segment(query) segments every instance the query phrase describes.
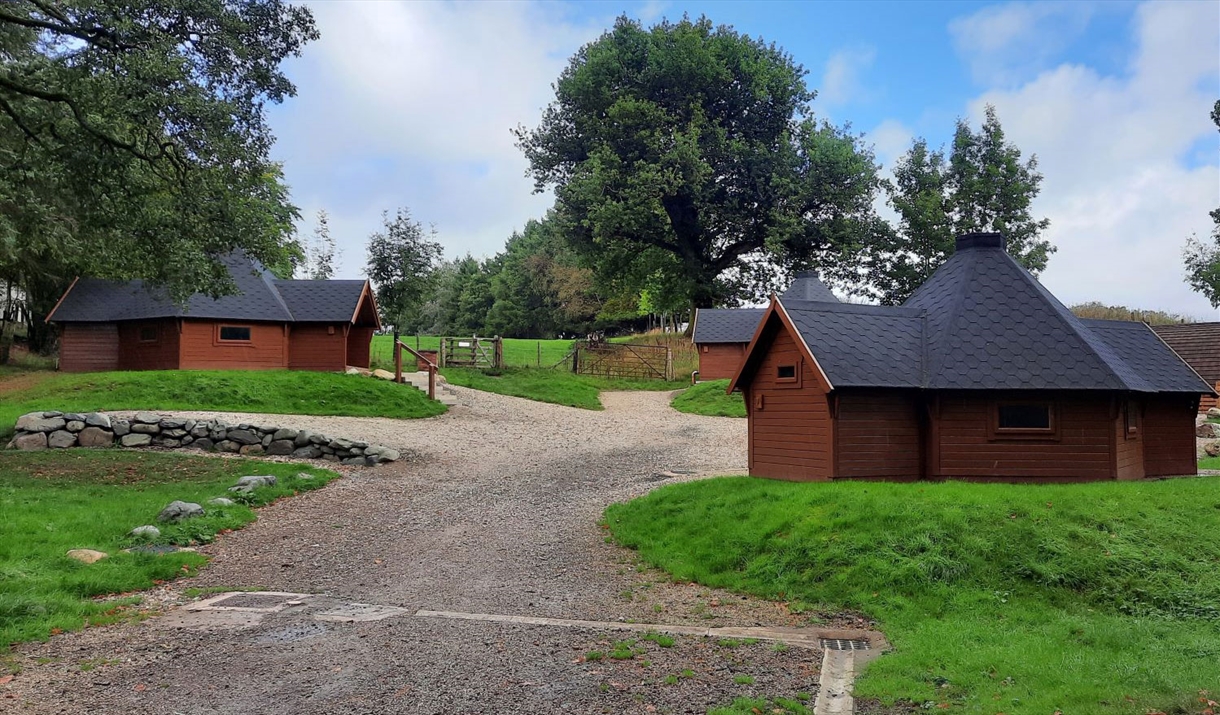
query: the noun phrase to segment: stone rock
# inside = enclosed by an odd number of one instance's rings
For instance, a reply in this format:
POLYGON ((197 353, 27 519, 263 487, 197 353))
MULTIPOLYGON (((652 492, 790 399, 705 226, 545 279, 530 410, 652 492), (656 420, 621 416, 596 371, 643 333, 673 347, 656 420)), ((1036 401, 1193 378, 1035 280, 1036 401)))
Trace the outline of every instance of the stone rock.
POLYGON ((67 422, 66 427, 67 430, 74 433, 79 432, 85 428, 85 422, 80 420, 73 420, 67 422))
POLYGON ((188 433, 193 430, 197 423, 197 420, 189 419, 184 422, 183 427, 188 433))
POLYGON ((148 412, 138 412, 132 419, 133 423, 154 424, 158 424, 161 420, 161 416, 148 412))
POLYGON ((157 437, 152 440, 152 446, 167 448, 177 448, 181 446, 181 440, 173 439, 162 437, 157 437))
POLYGON ((348 466, 368 466, 369 464, 365 457, 361 456, 362 457, 353 457, 342 459, 341 464, 348 466))
POLYGON ((46 449, 48 445, 47 434, 40 432, 19 434, 13 441, 13 445, 16 449, 25 451, 46 449))
POLYGON ((399 451, 386 447, 381 447, 378 456, 381 461, 389 462, 398 461, 401 457, 399 451))
POLYGON ((189 434, 185 429, 179 428, 170 428, 166 429, 162 424, 162 435, 172 439, 181 439, 189 434))
POLYGON ((181 438, 181 445, 185 446, 189 445, 194 442, 194 438, 188 435, 181 438))
POLYGON ((130 430, 132 433, 145 434, 151 435, 160 433, 161 429, 159 425, 155 424, 141 423, 137 422, 130 425, 130 430))
POLYGON ((359 447, 353 446, 348 452, 352 455, 358 456, 362 456, 365 454, 365 450, 359 447))
POLYGON ((312 481, 315 477, 311 474, 307 472, 301 472, 296 475, 299 480, 306 481, 312 481))
POLYGON ((223 507, 236 505, 234 504, 237 503, 230 499, 222 497, 214 497, 216 498, 209 499, 207 503, 210 505, 223 507))
POLYGON ((323 460, 331 462, 339 462, 340 458, 331 452, 330 454, 324 454, 322 457, 323 460))
POLYGON ((354 448, 359 448, 363 450, 364 449, 370 446, 367 442, 359 441, 353 441, 352 444, 354 448))
POLYGON ((381 369, 375 369, 370 373, 375 377, 386 380, 395 380, 395 374, 385 370, 381 369))
POLYGON ((192 447, 198 449, 208 451, 215 449, 215 443, 206 437, 195 439, 191 444, 192 447))
POLYGON ((75 549, 67 551, 66 555, 71 558, 86 564, 92 564, 108 557, 108 553, 89 549, 75 549))
POLYGON ((177 522, 185 519, 203 516, 205 513, 203 507, 199 504, 180 501, 173 501, 160 512, 157 517, 157 521, 162 522, 177 522))
POLYGON ((261 443, 261 438, 256 433, 249 429, 238 428, 240 429, 228 430, 227 435, 227 440, 235 442, 244 445, 251 445, 261 443))
POLYGON ((63 429, 66 425, 66 421, 60 417, 44 417, 45 413, 30 413, 19 417, 14 429, 18 432, 40 432, 47 433, 63 429))
POLYGON ((59 430, 50 434, 47 439, 49 447, 61 449, 75 446, 76 442, 76 435, 71 432, 64 430, 59 430))
POLYGON ((1208 409, 1206 413, 1207 417, 1220 417, 1220 407, 1213 407, 1208 409))
POLYGON ((95 413, 91 413, 86 416, 85 422, 88 426, 99 427, 109 430, 111 427, 111 420, 109 416, 105 414, 95 413))
POLYGON ((1196 437, 1201 438, 1213 438, 1220 437, 1220 430, 1217 430, 1218 425, 1208 422, 1203 422, 1196 427, 1196 437))
POLYGON ((361 374, 361 370, 355 367, 349 366, 345 370, 345 374, 350 375, 357 375, 361 374))
POLYGON ((100 427, 94 426, 89 426, 82 430, 77 436, 78 444, 82 447, 107 447, 113 444, 114 440, 114 435, 110 432, 100 427))
POLYGON ((342 450, 344 451, 352 449, 353 443, 349 440, 337 438, 331 441, 328 445, 331 448, 337 451, 342 450))
POLYGON ((302 459, 317 459, 322 456, 321 449, 313 445, 296 448, 291 454, 292 457, 302 459))
POLYGON ((293 439, 295 447, 303 447, 309 444, 314 434, 311 430, 300 430, 293 439))
POLYGON ((129 535, 136 538, 155 538, 159 536, 161 532, 156 526, 150 525, 143 525, 130 530, 129 535))
POLYGON ((261 440, 261 444, 264 448, 268 447, 273 440, 272 438, 272 434, 265 434, 261 440))
POLYGON ((132 433, 123 436, 120 440, 120 444, 124 447, 144 447, 150 445, 152 441, 152 435, 136 433, 132 433))
POLYGON ((295 430, 284 428, 276 430, 273 434, 273 441, 290 440, 295 440, 299 433, 295 430))
POLYGON ((1210 457, 1220 456, 1220 442, 1209 442, 1204 447, 1204 452, 1210 457))
POLYGON ((162 418, 159 422, 160 427, 164 430, 171 430, 182 429, 185 425, 185 421, 171 418, 162 418))
POLYGON ((319 445, 324 445, 329 443, 330 438, 325 435, 315 433, 311 435, 310 440, 311 443, 319 445))
POLYGON ((214 441, 218 442, 227 440, 227 430, 220 427, 210 430, 210 431, 208 436, 214 441))
POLYGON ((235 486, 240 487, 256 488, 267 486, 275 486, 278 481, 276 476, 272 475, 248 475, 240 478, 235 486))
POLYGON ((85 414, 77 413, 66 413, 62 415, 62 418, 69 422, 75 421, 79 421, 83 422, 86 418, 85 414))
POLYGON ((63 413, 59 411, 44 411, 42 414, 43 417, 48 418, 62 417, 63 413))
POLYGON ((283 456, 292 454, 294 450, 294 443, 290 440, 284 439, 282 440, 273 440, 267 447, 265 452, 269 455, 278 455, 283 456))
POLYGON ((117 419, 112 422, 113 431, 116 436, 121 437, 129 433, 130 433, 130 424, 127 420, 117 419))
POLYGON ((239 454, 246 456, 259 456, 265 453, 264 447, 260 444, 254 444, 252 445, 244 445, 240 447, 239 454))
POLYGON ((206 424, 201 423, 197 424, 189 430, 190 435, 196 439, 205 438, 209 436, 210 429, 206 424))
POLYGON ((218 450, 222 452, 235 453, 239 452, 241 445, 236 442, 226 440, 222 440, 215 445, 218 450))

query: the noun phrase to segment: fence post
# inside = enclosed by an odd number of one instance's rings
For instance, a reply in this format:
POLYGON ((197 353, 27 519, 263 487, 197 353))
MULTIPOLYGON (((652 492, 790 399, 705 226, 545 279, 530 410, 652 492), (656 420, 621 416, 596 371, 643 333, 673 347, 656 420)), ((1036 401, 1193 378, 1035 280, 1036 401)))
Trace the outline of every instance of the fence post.
POLYGON ((578 373, 579 359, 579 353, 580 349, 579 345, 574 347, 573 354, 572 371, 574 373, 578 373))
POLYGON ((541 345, 540 341, 536 343, 537 347, 537 364, 536 362, 537 367, 541 367, 541 345))
POLYGON ((401 384, 403 380, 402 361, 402 346, 396 335, 394 343, 395 382, 401 384))
POLYGON ((673 380, 673 353, 672 348, 667 346, 666 349, 666 361, 665 378, 667 382, 673 380))

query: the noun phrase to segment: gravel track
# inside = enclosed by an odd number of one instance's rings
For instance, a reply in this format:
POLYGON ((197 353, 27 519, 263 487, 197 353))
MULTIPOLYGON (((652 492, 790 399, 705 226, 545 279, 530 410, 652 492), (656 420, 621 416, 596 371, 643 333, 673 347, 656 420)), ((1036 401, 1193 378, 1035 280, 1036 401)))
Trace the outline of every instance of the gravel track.
MULTIPOLYGON (((636 564, 632 553, 607 544, 598 522, 603 508, 671 481, 746 471, 746 421, 685 415, 671 410, 666 393, 603 393, 604 412, 590 412, 454 387, 460 403, 443 416, 422 420, 218 414, 224 419, 299 427, 402 449, 409 459, 371 469, 350 469, 328 487, 265 507, 257 522, 203 549, 214 558, 199 576, 149 594, 149 602, 172 610, 185 587, 264 588, 402 608, 699 625, 803 625, 780 606, 669 580, 636 564)), ((334 713, 700 712, 740 695, 787 696, 816 692, 818 652, 792 649, 782 653, 762 644, 729 648, 695 637, 680 638, 672 649, 640 643, 641 655, 626 661, 585 662, 583 654, 626 639, 628 635, 525 625, 443 621, 406 616, 355 624, 322 624, 285 612, 247 628, 172 628, 167 617, 60 636, 45 644, 27 644, 16 651, 23 672, 0 691, 0 711, 47 713, 334 713), (685 671, 692 674, 668 685, 664 678, 685 671)), ((868 624, 845 616, 834 623, 858 628, 868 624)))

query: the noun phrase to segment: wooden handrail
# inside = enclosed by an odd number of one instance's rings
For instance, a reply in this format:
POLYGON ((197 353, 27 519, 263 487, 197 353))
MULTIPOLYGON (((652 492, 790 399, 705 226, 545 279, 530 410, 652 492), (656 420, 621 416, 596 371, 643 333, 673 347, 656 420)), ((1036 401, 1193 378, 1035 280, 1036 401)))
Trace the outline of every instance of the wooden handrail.
POLYGON ((403 373, 402 366, 402 349, 406 350, 414 356, 418 361, 422 361, 426 364, 429 377, 428 392, 429 399, 435 400, 435 382, 438 366, 428 358, 404 343, 400 340, 396 340, 395 353, 395 382, 402 383, 402 377, 403 373))

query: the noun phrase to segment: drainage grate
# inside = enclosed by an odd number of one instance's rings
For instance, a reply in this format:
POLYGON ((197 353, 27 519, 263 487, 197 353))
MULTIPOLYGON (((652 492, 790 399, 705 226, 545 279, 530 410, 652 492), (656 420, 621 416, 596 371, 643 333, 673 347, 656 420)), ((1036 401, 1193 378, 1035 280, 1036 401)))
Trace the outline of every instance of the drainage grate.
POLYGON ((863 639, 831 639, 823 638, 821 641, 822 649, 829 650, 847 651, 868 650, 870 646, 869 640, 863 639))

